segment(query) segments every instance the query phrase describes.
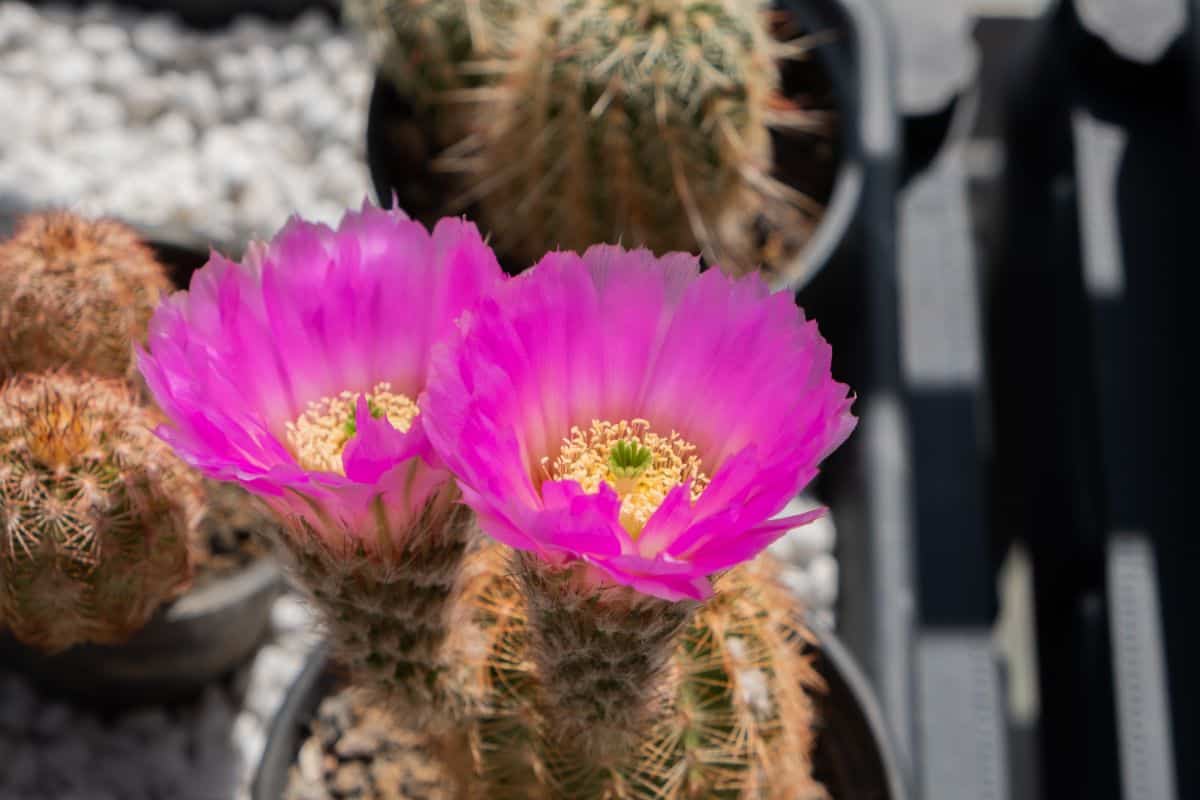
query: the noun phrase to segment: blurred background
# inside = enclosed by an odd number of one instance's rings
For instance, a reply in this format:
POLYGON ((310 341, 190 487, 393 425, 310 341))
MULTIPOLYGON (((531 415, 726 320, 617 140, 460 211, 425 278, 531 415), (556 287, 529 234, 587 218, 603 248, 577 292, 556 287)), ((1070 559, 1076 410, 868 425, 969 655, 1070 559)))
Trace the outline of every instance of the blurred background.
MULTIPOLYGON (((1182 485, 1195 460, 1184 460, 1183 379, 1197 361, 1182 315, 1193 294, 1196 256, 1190 242, 1200 175, 1200 4, 1183 0, 793 0, 781 4, 818 37, 810 56, 832 96, 830 128, 777 150, 832 158, 820 220, 803 247, 800 271, 776 275, 835 344, 835 375, 856 388, 861 426, 813 490, 833 510, 830 524, 780 544, 792 586, 845 643, 865 682, 859 698, 874 754, 861 768, 886 774, 877 795, 942 800, 1027 800, 1073 797, 1149 800, 1200 797, 1200 704, 1189 680, 1200 672, 1195 624, 1200 548, 1184 514, 1182 485)), ((418 203, 435 179, 395 144, 412 114, 375 69, 376 45, 342 18, 337 3, 278 0, 45 4, 0 2, 0 235, 7 235, 22 213, 52 207, 123 219, 150 241, 182 286, 212 247, 236 257, 250 240, 270 237, 292 213, 330 223, 366 198, 418 203)), ((276 602, 259 654, 195 701, 111 715, 76 707, 0 664, 0 798, 247 798, 277 710, 315 641, 304 608, 287 594, 276 602)))

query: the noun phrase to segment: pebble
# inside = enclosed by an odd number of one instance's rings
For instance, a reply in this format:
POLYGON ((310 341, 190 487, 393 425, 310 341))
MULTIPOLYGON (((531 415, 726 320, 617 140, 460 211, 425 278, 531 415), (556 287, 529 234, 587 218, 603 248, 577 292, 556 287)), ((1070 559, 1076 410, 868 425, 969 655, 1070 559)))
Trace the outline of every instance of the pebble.
MULTIPOLYGON (((822 518, 790 530, 771 545, 769 550, 781 563, 780 579, 812 613, 831 614, 836 604, 838 591, 837 564, 834 554, 837 538, 836 526, 831 513, 827 512, 822 518)), ((813 497, 804 493, 791 501, 777 516, 782 517, 802 514, 822 505, 813 497)))
POLYGON ((196 128, 186 115, 177 111, 168 111, 157 118, 153 125, 155 133, 159 138, 163 142, 179 148, 190 147, 196 140, 196 128))
POLYGON ((42 75, 50 86, 60 90, 67 90, 88 84, 96 71, 96 58, 89 52, 75 49, 55 54, 54 58, 43 61, 43 70, 42 75))
POLYGON ((78 40, 82 47, 96 53, 113 53, 127 51, 130 45, 130 36, 126 30, 114 24, 104 23, 89 23, 80 27, 77 34, 78 40))
POLYGON ((72 713, 69 706, 55 702, 43 706, 34 719, 32 730, 38 736, 48 738, 56 737, 65 731, 71 719, 72 713))
POLYGON ((253 769, 257 764, 265 747, 266 737, 264 723, 254 714, 248 711, 244 711, 236 717, 231 730, 231 740, 243 769, 248 771, 253 769))
POLYGON ((350 728, 354 720, 354 714, 347 694, 337 694, 324 699, 318 707, 317 716, 319 720, 332 728, 334 732, 338 734, 350 728))
POLYGON ((358 762, 351 762, 340 765, 334 774, 330 787, 335 795, 341 797, 355 797, 363 793, 369 788, 367 767, 363 764, 358 762))
POLYGON ((110 53, 103 58, 98 69, 97 81, 103 89, 113 92, 124 92, 130 87, 132 83, 142 77, 145 71, 145 66, 142 61, 133 51, 126 49, 120 49, 110 53))
POLYGON ((161 708, 154 707, 141 709, 125 714, 119 725, 119 730, 124 734, 144 743, 156 741, 168 728, 170 721, 165 710, 161 708))
POLYGON ((0 736, 7 734, 20 735, 25 731, 34 715, 38 703, 37 696, 27 682, 15 676, 0 676, 0 736))
POLYGON ((273 607, 271 614, 271 625, 276 634, 286 634, 309 631, 313 628, 315 621, 312 612, 304 601, 297 595, 285 595, 278 600, 273 607))
POLYGON ((19 741, 14 741, 5 745, 6 755, 0 773, 0 788, 11 792, 13 797, 21 797, 23 793, 35 792, 39 774, 38 763, 34 746, 28 743, 23 744, 19 741))
POLYGON ((382 744, 378 733, 360 728, 355 728, 343 734, 335 746, 335 751, 338 756, 344 759, 364 759, 377 752, 382 744))
POLYGON ((324 753, 321 741, 315 738, 310 738, 305 740, 299 751, 297 762, 300 776, 306 783, 320 783, 324 775, 324 753))
POLYGON ((134 45, 138 51, 152 59, 169 63, 179 43, 178 26, 165 17, 157 15, 147 17, 136 23, 131 31, 134 45))
POLYGON ((830 554, 822 554, 814 558, 808 569, 812 583, 810 598, 813 606, 824 608, 831 608, 837 598, 839 586, 839 570, 837 560, 830 554))

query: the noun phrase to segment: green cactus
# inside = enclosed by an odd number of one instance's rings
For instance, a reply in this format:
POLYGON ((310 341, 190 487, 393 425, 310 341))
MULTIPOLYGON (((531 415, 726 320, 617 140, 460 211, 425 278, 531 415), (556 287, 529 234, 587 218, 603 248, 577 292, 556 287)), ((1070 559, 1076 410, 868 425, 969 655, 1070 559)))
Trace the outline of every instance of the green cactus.
POLYGON ((186 587, 192 575, 187 544, 200 516, 199 478, 175 459, 168 446, 153 435, 153 413, 137 405, 124 382, 55 373, 16 377, 0 387, 0 627, 8 627, 20 641, 51 652, 84 642, 112 644, 123 641, 143 625, 158 606, 186 587))
POLYGON ((474 783, 464 796, 540 800, 681 800, 688 798, 822 800, 828 796, 812 775, 813 707, 807 691, 821 688, 821 681, 803 647, 795 600, 776 583, 773 564, 765 556, 720 578, 715 597, 698 608, 676 608, 662 615, 664 602, 648 598, 614 614, 573 614, 557 599, 571 591, 562 580, 533 577, 529 562, 509 565, 501 547, 483 555, 492 562, 476 577, 469 601, 476 607, 474 626, 486 642, 475 679, 483 685, 488 711, 477 716, 460 746, 474 755, 474 783), (630 748, 612 747, 612 733, 623 729, 630 748))
POLYGON ((459 501, 458 490, 452 483, 429 498, 420 519, 401 529, 392 527, 381 510, 380 538, 388 546, 370 549, 344 535, 325 535, 297 517, 284 520, 289 529, 278 539, 300 584, 320 613, 337 661, 349 668, 355 686, 367 692, 373 702, 392 711, 400 719, 432 731, 445 729, 476 705, 470 686, 460 675, 461 666, 445 656, 456 626, 453 616, 465 555, 475 537, 474 516, 459 501))
POLYGON ((132 228, 111 220, 87 220, 67 212, 50 212, 29 215, 21 220, 13 237, 0 245, 0 377, 66 367, 104 377, 130 378, 135 375, 132 343, 144 341, 147 325, 160 296, 172 289, 163 268, 132 228))
MULTIPOLYGON (((597 241, 617 241, 658 251, 699 251, 733 273, 757 269, 761 261, 794 256, 772 248, 782 228, 794 235, 811 227, 814 203, 772 177, 772 127, 812 127, 814 119, 780 97, 777 58, 789 50, 773 40, 761 0, 559 0, 524 14, 514 26, 515 38, 503 72, 472 109, 474 130, 441 161, 445 168, 461 171, 466 187, 456 205, 479 204, 480 215, 501 248, 527 262, 556 247, 580 250, 597 241)), ((767 269, 789 268, 776 262, 767 269)))

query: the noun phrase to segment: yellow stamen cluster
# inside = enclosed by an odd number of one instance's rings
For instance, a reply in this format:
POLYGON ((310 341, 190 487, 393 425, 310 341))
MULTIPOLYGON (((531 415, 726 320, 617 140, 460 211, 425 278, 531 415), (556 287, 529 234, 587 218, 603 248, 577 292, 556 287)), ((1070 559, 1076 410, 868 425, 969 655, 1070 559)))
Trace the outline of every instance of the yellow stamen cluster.
POLYGON ((621 523, 632 536, 637 537, 650 517, 660 506, 672 489, 690 479, 692 501, 696 500, 709 483, 709 478, 703 471, 700 459, 695 453, 696 447, 674 431, 665 437, 653 432, 647 420, 610 422, 594 420, 586 431, 574 425, 555 460, 542 459, 543 472, 552 480, 575 480, 588 493, 597 492, 602 481, 615 489, 621 499, 621 523), (639 453, 636 469, 621 468, 630 452, 639 453))
MULTIPOLYGON (((344 474, 342 454, 346 445, 356 432, 355 418, 358 399, 361 393, 344 391, 337 396, 310 402, 306 410, 296 421, 287 423, 286 428, 288 442, 301 467, 307 470, 344 474)), ((381 382, 365 395, 373 418, 386 417, 393 427, 402 432, 407 432, 418 413, 416 402, 404 395, 392 392, 390 383, 381 382)))

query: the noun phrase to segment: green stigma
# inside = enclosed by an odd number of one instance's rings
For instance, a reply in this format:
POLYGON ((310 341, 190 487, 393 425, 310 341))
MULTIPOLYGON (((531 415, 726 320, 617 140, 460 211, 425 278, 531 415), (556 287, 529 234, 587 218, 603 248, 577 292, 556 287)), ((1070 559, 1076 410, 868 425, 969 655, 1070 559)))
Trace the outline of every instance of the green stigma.
MULTIPOLYGON (((343 425, 343 431, 347 441, 355 436, 357 432, 356 411, 352 410, 343 425)), ((368 399, 368 408, 372 418, 378 419, 383 416, 384 410, 378 406, 373 399, 368 399)))
POLYGON ((650 465, 652 458, 652 451, 634 440, 623 440, 616 443, 612 446, 609 457, 609 464, 614 476, 618 478, 636 478, 650 465))

